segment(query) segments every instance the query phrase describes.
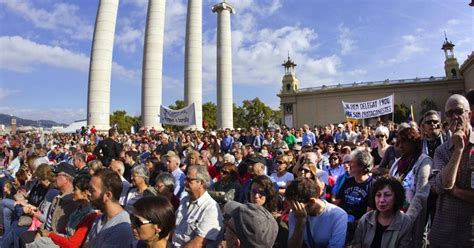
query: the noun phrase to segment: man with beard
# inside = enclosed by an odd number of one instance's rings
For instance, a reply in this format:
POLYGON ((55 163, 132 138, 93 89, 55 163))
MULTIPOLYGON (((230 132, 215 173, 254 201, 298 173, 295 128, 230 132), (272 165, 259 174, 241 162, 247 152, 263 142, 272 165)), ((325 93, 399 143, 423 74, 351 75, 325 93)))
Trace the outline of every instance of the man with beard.
POLYGON ((91 202, 94 207, 102 212, 93 223, 89 232, 85 247, 101 248, 102 247, 130 247, 133 241, 133 237, 130 222, 130 216, 122 207, 119 203, 119 201, 122 189, 122 183, 119 175, 115 172, 109 169, 103 169, 95 172, 90 182, 90 186, 91 202))

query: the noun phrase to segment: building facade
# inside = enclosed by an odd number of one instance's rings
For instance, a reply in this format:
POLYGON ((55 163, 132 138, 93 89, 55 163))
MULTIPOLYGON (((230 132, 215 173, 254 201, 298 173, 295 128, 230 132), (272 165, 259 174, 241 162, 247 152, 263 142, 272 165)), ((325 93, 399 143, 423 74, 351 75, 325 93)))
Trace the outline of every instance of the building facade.
POLYGON ((315 125, 323 125, 345 122, 345 117, 342 102, 362 102, 382 98, 394 94, 394 104, 413 105, 416 120, 422 108, 420 104, 425 98, 434 102, 444 116, 444 103, 451 94, 462 94, 474 88, 474 52, 460 67, 453 52, 454 44, 446 38, 441 49, 445 52, 445 77, 438 77, 420 78, 357 83, 349 84, 344 84, 298 89, 299 82, 296 76, 295 69, 296 65, 290 58, 282 65, 285 69, 285 74, 282 81, 282 88, 279 94, 283 118, 282 123, 289 127, 300 127, 304 124, 315 125))

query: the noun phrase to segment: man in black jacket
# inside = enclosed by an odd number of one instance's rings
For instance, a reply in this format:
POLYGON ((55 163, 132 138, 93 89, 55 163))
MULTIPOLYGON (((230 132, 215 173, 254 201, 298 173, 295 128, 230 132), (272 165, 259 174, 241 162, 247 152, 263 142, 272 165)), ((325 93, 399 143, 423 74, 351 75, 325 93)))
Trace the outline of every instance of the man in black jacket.
POLYGON ((117 132, 116 129, 112 128, 108 130, 109 134, 109 137, 99 142, 99 143, 95 149, 94 148, 94 153, 101 162, 107 167, 109 166, 112 160, 117 159, 118 159, 123 148, 121 144, 116 141, 117 136, 117 132))

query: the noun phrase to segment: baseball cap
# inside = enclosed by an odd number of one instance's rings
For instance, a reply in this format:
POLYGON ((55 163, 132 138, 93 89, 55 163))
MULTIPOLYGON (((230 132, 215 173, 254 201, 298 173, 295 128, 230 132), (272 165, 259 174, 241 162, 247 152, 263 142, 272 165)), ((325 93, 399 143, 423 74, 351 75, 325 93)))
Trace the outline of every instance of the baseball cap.
POLYGON ((75 167, 74 166, 70 164, 65 162, 62 162, 57 165, 56 166, 53 171, 56 174, 63 172, 71 176, 71 177, 75 177, 77 172, 75 167))
POLYGON ((272 247, 278 235, 278 224, 269 211, 261 206, 251 203, 243 204, 233 201, 229 201, 224 207, 224 213, 233 219, 235 227, 235 232, 241 243, 241 247, 257 247, 255 248, 264 247, 272 247))
POLYGON ((266 160, 263 156, 255 155, 251 155, 251 156, 244 160, 247 162, 253 164, 257 163, 261 163, 265 165, 266 164, 266 160))

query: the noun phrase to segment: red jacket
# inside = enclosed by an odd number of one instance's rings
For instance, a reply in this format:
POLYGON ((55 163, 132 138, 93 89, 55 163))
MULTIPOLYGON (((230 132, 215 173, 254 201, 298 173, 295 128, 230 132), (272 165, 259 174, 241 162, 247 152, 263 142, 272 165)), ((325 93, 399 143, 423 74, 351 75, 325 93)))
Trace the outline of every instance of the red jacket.
POLYGON ((86 237, 91 226, 93 222, 96 218, 98 215, 98 213, 94 212, 83 218, 78 225, 74 234, 75 235, 73 235, 69 237, 61 235, 55 233, 51 233, 48 235, 56 245, 60 246, 62 248, 77 248, 81 247, 86 238, 86 237))

